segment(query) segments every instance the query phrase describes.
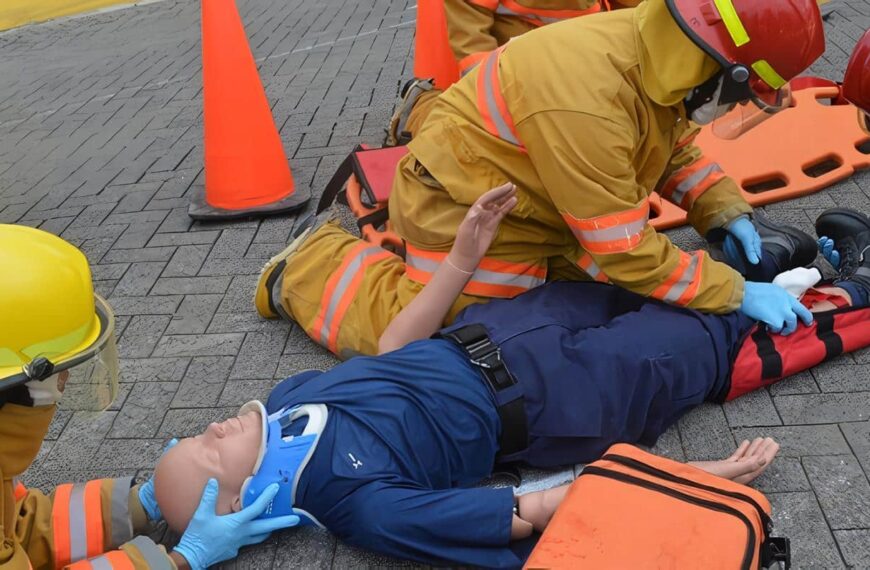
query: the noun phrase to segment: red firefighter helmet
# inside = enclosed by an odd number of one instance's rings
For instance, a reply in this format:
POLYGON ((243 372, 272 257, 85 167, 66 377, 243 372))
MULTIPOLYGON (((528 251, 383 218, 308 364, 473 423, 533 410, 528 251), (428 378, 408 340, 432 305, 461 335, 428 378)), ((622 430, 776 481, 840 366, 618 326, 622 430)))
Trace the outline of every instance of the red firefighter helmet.
POLYGON ((816 0, 666 0, 668 8, 680 27, 696 45, 722 65, 724 74, 721 103, 730 103, 751 100, 761 109, 783 107, 784 99, 781 89, 793 78, 806 69, 825 51, 823 24, 816 0))
MULTIPOLYGON (((870 30, 868 30, 858 42, 853 52, 848 65, 843 83, 843 96, 866 114, 870 115, 870 30)), ((865 114, 863 124, 870 125, 870 118, 865 114)))

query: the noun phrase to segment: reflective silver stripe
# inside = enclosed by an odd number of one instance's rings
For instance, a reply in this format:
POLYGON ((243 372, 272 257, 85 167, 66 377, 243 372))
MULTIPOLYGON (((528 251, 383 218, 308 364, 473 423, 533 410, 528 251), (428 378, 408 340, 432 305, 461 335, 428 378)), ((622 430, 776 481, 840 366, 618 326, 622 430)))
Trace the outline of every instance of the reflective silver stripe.
POLYGON ((644 229, 648 222, 648 210, 646 214, 642 219, 607 228, 591 230, 584 230, 578 229, 582 241, 592 243, 609 242, 624 239, 632 238, 643 232, 644 229))
POLYGON ((588 265, 584 268, 581 264, 581 269, 583 269, 588 275, 594 279, 596 279, 601 273, 600 267, 592 260, 590 255, 589 260, 582 260, 584 261, 588 261, 588 265))
POLYGON ((87 558, 87 527, 85 515, 84 493, 85 489, 85 484, 75 484, 71 491, 69 505, 69 527, 70 549, 70 561, 75 562, 87 558))
POLYGON ((134 546, 138 549, 148 566, 149 570, 172 570, 172 566, 167 555, 150 539, 144 536, 138 536, 131 541, 127 543, 134 546))
POLYGON ((515 145, 520 146, 520 143, 513 134, 501 114, 496 101, 494 86, 492 80, 492 74, 498 72, 498 51, 493 51, 483 62, 484 67, 481 71, 483 74, 484 90, 484 94, 490 117, 491 117, 500 138, 515 145))
POLYGON ((109 560, 103 556, 100 556, 89 561, 93 570, 113 570, 113 566, 109 560))
POLYGON ((111 547, 116 548, 131 539, 133 535, 133 531, 132 520, 129 511, 129 495, 132 482, 132 477, 117 478, 112 480, 111 506, 111 547))
MULTIPOLYGON (((476 269, 469 280, 486 284, 512 286, 531 289, 544 283, 545 279, 530 275, 504 273, 480 269, 476 269)), ((432 274, 438 269, 441 264, 435 261, 406 253, 406 264, 417 269, 432 274)))
POLYGON ((362 250, 348 265, 343 274, 338 282, 330 299, 320 332, 321 341, 324 345, 328 344, 330 333, 331 323, 342 298, 354 276, 360 269, 365 258, 381 252, 385 250, 373 247, 362 250))
POLYGON ((711 174, 715 172, 723 172, 720 166, 716 163, 712 163, 694 173, 677 185, 672 194, 670 200, 677 205, 681 204, 686 194, 690 191, 711 174))
POLYGON ((670 302, 676 302, 691 284, 698 264, 698 254, 691 254, 691 260, 690 262, 677 282, 673 284, 665 295, 663 300, 670 302))

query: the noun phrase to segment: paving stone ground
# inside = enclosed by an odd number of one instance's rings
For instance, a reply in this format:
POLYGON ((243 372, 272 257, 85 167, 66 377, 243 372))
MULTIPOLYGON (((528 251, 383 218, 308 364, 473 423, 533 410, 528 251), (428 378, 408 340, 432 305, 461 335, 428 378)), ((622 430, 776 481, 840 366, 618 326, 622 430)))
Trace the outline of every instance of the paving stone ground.
MULTIPOLYGON (((26 483, 47 489, 60 482, 126 474, 147 477, 168 437, 196 434, 210 421, 226 418, 248 399, 265 396, 279 380, 301 369, 330 367, 336 361, 291 324, 259 320, 250 300, 263 261, 285 246, 296 219, 292 217, 216 224, 192 223, 186 214, 191 187, 202 182, 201 74, 198 2, 168 0, 142 7, 28 27, 0 34, 0 222, 27 224, 53 232, 81 247, 91 263, 97 288, 115 307, 122 366, 122 389, 114 408, 97 419, 59 411, 36 463, 26 475, 26 483)), ((707 405, 691 413, 661 438, 656 450, 679 459, 708 459, 724 455, 742 438, 771 434, 783 443, 782 457, 757 484, 772 500, 778 531, 791 537, 797 567, 867 567, 870 547, 870 350, 842 357, 725 406, 707 405)), ((401 82, 410 77, 415 11, 411 0, 239 0, 239 5, 297 184, 318 194, 344 155, 360 142, 380 143, 401 82)), ((342 545, 325 532, 307 529, 278 534, 265 544, 245 551, 235 566, 261 568, 408 565, 342 545)), ((863 172, 823 193, 766 208, 770 216, 812 231, 812 221, 825 208, 838 205, 870 211, 870 173, 863 172)), ((828 50, 811 71, 840 79, 853 43, 870 24, 870 0, 836 0, 836 9, 826 25, 828 50)), ((526 473, 525 490, 570 480, 575 470, 526 473)), ((678 230, 673 238, 686 248, 701 245, 690 230, 678 230)))

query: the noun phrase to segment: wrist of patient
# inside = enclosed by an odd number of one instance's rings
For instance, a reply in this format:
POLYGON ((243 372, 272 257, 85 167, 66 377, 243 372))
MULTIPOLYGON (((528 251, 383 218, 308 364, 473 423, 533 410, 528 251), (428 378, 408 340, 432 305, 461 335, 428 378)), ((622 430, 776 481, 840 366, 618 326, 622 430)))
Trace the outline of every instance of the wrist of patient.
POLYGON ((191 567, 186 558, 181 554, 176 551, 172 551, 169 555, 170 558, 173 562, 178 570, 191 570, 191 567))
POLYGON ((477 267, 479 260, 477 261, 462 258, 462 256, 457 255, 452 251, 446 256, 445 261, 446 265, 455 271, 464 275, 468 276, 472 275, 477 267))

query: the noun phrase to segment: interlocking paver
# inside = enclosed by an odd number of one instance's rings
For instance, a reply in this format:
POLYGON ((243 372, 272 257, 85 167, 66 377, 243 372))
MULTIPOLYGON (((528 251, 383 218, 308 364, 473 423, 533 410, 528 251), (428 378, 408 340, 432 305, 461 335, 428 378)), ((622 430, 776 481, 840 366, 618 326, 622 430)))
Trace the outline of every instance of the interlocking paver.
MULTIPOLYGON (((251 297, 262 263, 285 246, 298 216, 204 224, 187 217, 187 203, 194 187, 204 185, 198 3, 166 0, 144 6, 0 33, 0 221, 23 223, 57 233, 83 249, 91 263, 97 290, 108 296, 116 314, 122 365, 120 398, 100 419, 60 410, 27 482, 44 488, 73 479, 130 474, 145 477, 170 436, 195 435, 211 421, 227 418, 249 397, 262 396, 281 378, 308 368, 327 369, 338 361, 308 339, 299 327, 257 317, 251 297)), ((870 469, 870 373, 870 350, 832 361, 722 407, 708 404, 688 415, 662 437, 653 450, 676 459, 708 459, 728 453, 740 439, 769 434, 782 442, 782 457, 756 484, 770 496, 779 533, 792 536, 796 566, 836 568, 848 563, 860 566, 867 560, 866 475, 870 469)), ((315 196, 302 215, 312 212, 323 186, 347 152, 358 143, 380 144, 401 83, 411 75, 415 6, 411 0, 297 0, 237 0, 298 188, 310 188, 315 196)), ((244 551, 234 567, 302 567, 415 566, 342 545, 326 532, 308 528, 277 534, 263 545, 244 551)), ((812 232, 814 219, 823 209, 837 205, 870 210, 870 172, 862 172, 822 193, 767 207, 768 216, 812 232)), ((827 53, 810 71, 840 79, 852 45, 870 22, 869 0, 838 0, 827 25, 827 53)), ((527 487, 568 481, 573 469, 552 473, 526 472, 527 487)), ((688 228, 670 232, 674 241, 686 248, 704 247, 703 241, 688 228)))

